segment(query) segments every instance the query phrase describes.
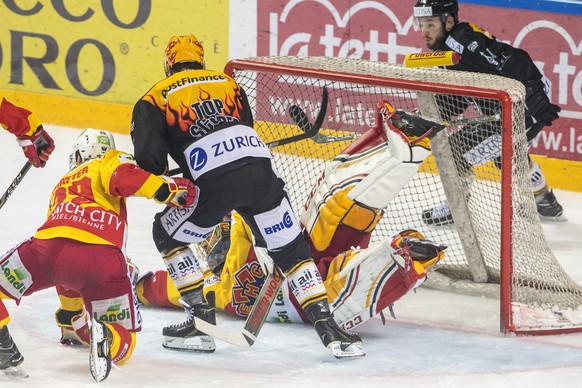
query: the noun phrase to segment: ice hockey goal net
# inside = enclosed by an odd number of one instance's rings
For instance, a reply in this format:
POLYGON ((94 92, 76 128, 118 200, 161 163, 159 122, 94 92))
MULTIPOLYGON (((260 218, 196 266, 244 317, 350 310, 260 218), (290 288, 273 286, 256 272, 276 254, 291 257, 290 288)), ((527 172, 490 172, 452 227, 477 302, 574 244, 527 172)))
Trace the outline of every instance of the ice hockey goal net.
POLYGON ((355 59, 319 57, 256 57, 229 62, 224 70, 235 78, 246 92, 253 109, 256 128, 266 142, 300 134, 301 130, 292 120, 288 113, 290 105, 299 105, 313 122, 320 108, 323 86, 329 91, 329 102, 321 132, 314 137, 274 148, 274 164, 286 180, 294 208, 299 215, 310 191, 326 164, 363 132, 375 125, 375 106, 378 101, 387 100, 397 108, 414 111, 434 120, 453 123, 459 131, 452 135, 441 132, 432 142, 433 155, 427 159, 413 179, 389 205, 372 241, 377 241, 405 229, 415 228, 428 238, 448 244, 447 256, 429 276, 427 286, 458 292, 500 297, 501 332, 523 334, 555 334, 582 330, 582 288, 567 275, 548 246, 538 218, 530 184, 526 139, 524 133, 524 88, 519 82, 501 77, 433 68, 409 68, 399 65, 355 59), (446 201, 450 206, 455 223, 444 225, 428 225, 422 218, 422 213, 446 201))

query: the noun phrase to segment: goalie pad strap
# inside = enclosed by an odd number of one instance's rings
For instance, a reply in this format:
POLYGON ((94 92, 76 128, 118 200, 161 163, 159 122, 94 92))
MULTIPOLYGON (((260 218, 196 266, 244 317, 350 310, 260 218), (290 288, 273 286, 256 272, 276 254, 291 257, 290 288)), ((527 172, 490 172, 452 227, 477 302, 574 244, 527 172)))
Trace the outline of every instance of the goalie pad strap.
POLYGON ((382 211, 354 202, 342 219, 341 223, 362 232, 371 232, 376 226, 384 213, 382 211))
POLYGON ((340 254, 333 260, 329 268, 325 284, 337 321, 346 329, 360 324, 379 313, 399 299, 410 290, 416 288, 426 280, 426 270, 440 258, 440 254, 433 260, 428 261, 426 267, 412 259, 406 250, 397 248, 402 236, 398 234, 391 239, 375 244, 368 249, 351 251, 340 254))

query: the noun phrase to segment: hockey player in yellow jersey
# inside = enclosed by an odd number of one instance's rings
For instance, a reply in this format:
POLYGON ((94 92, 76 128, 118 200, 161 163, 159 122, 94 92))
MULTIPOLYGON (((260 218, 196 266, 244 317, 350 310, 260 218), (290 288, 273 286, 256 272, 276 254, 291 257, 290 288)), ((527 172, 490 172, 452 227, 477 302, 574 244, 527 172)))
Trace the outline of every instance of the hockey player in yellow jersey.
POLYGON ((90 372, 97 382, 108 376, 112 363, 121 364, 129 359, 135 346, 135 333, 141 329, 141 318, 126 260, 125 247, 127 232, 126 196, 140 196, 154 199, 159 203, 179 207, 187 207, 193 204, 197 193, 193 183, 186 179, 156 176, 138 167, 131 155, 115 149, 113 137, 108 131, 88 129, 81 133, 75 142, 70 157, 70 171, 62 177, 53 190, 50 200, 47 219, 31 238, 19 244, 0 258, 0 371, 19 367, 23 358, 8 332, 9 314, 1 299, 18 300, 35 292, 55 286, 73 292, 83 298, 71 314, 56 313, 61 326, 66 327, 78 342, 90 345, 90 372))
POLYGON ((185 322, 164 328, 164 348, 208 352, 215 351, 214 339, 197 329, 193 317, 215 324, 215 312, 213 293, 203 294, 204 274, 189 245, 203 241, 231 210, 236 210, 249 226, 257 245, 266 248, 275 265, 291 280, 310 275, 314 281, 311 285, 297 290, 297 299, 307 313, 323 344, 337 357, 359 357, 364 355, 361 338, 356 333, 347 333, 338 327, 328 305, 326 291, 285 190, 285 183, 271 165, 271 153, 254 129, 252 112, 244 90, 230 77, 222 72, 205 69, 203 47, 194 35, 171 37, 164 53, 166 79, 155 84, 134 106, 131 135, 134 146, 134 153, 139 166, 155 174, 164 173, 168 167, 168 155, 176 162, 186 178, 191 179, 199 189, 198 202, 186 212, 167 209, 155 216, 153 231, 154 241, 174 282, 180 293, 188 315, 185 322), (280 224, 285 226, 274 231, 271 226, 280 224))

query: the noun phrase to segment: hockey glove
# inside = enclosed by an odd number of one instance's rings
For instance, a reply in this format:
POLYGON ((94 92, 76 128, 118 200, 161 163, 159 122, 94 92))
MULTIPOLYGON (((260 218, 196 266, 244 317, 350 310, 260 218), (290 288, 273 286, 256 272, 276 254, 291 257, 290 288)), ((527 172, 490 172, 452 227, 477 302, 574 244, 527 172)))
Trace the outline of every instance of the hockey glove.
POLYGON ((553 121, 559 117, 558 112, 562 111, 560 107, 550 102, 548 97, 545 92, 544 87, 544 83, 539 79, 527 81, 525 84, 526 90, 526 107, 529 115, 530 115, 538 122, 542 123, 546 126, 551 126, 553 121))
POLYGON ((37 167, 44 167, 55 147, 53 140, 44 129, 41 125, 34 134, 30 136, 20 136, 17 138, 19 144, 22 148, 25 155, 33 166, 37 167))
POLYGON ((421 138, 427 137, 431 139, 446 126, 426 119, 425 119, 417 115, 404 111, 400 109, 396 109, 392 114, 391 119, 394 126, 400 130, 406 135, 421 138))
POLYGON ((448 248, 446 245, 438 243, 425 239, 421 233, 413 229, 409 229, 399 233, 398 235, 394 236, 391 246, 397 248, 395 252, 404 256, 408 256, 413 260, 422 264, 426 271, 428 270, 444 257, 444 250, 448 248))
POLYGON ((179 177, 171 178, 173 177, 161 176, 167 182, 161 186, 154 195, 154 200, 159 203, 166 204, 173 207, 188 207, 193 205, 198 194, 198 188, 188 179, 179 177))

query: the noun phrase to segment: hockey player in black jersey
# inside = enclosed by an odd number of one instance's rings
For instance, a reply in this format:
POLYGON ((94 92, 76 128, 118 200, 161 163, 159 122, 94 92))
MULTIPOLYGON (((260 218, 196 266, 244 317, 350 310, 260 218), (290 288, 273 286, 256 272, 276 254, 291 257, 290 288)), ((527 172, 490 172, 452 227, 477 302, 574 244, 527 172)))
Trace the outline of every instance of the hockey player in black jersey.
MULTIPOLYGON (((525 113, 527 141, 534 139, 545 126, 551 126, 553 121, 559 117, 560 107, 551 103, 546 93, 545 78, 525 50, 514 47, 501 41, 487 31, 471 23, 459 21, 459 9, 457 0, 417 0, 414 8, 415 26, 421 33, 427 47, 435 51, 455 51, 461 55, 460 61, 449 69, 492 74, 512 78, 523 83, 526 89, 525 113)), ((538 164, 529 157, 530 169, 530 176, 540 218, 563 221, 567 220, 563 213, 563 209, 548 186, 545 177, 538 164)), ((454 222, 446 201, 422 212, 423 220, 428 224, 440 225, 454 222)), ((439 103, 443 116, 458 115, 472 103, 461 97, 441 95, 439 103), (460 99, 453 104, 449 100, 454 98, 460 99), (462 107, 453 112, 453 105, 462 107)), ((478 144, 465 138, 462 130, 451 142, 455 142, 461 148, 461 154, 465 154, 478 144)), ((492 127, 485 125, 478 129, 482 132, 481 140, 485 140, 490 136, 494 135, 492 127)), ((467 160, 466 166, 470 176, 471 162, 467 160)), ((489 115, 497 112, 482 112, 489 115)), ((495 163, 499 165, 499 157, 495 163)))
POLYGON ((156 215, 153 230, 154 241, 179 292, 188 315, 186 321, 163 328, 164 348, 210 353, 215 351, 214 339, 196 327, 195 317, 215 325, 215 294, 204 295, 204 272, 189 245, 204 241, 231 210, 236 210, 249 225, 257 245, 266 248, 273 261, 289 280, 303 285, 297 288, 297 299, 309 316, 323 344, 338 358, 351 358, 364 356, 361 339, 357 334, 346 332, 338 326, 329 307, 326 290, 285 190, 285 184, 271 165, 271 153, 253 128, 252 111, 245 93, 235 80, 222 72, 205 69, 204 49, 194 35, 171 37, 165 51, 165 70, 167 78, 154 85, 136 104, 133 111, 131 137, 134 144, 136 162, 147 171, 167 171, 169 156, 178 164, 186 177, 195 182, 200 193, 199 200, 185 212, 177 213, 168 208, 156 215))

